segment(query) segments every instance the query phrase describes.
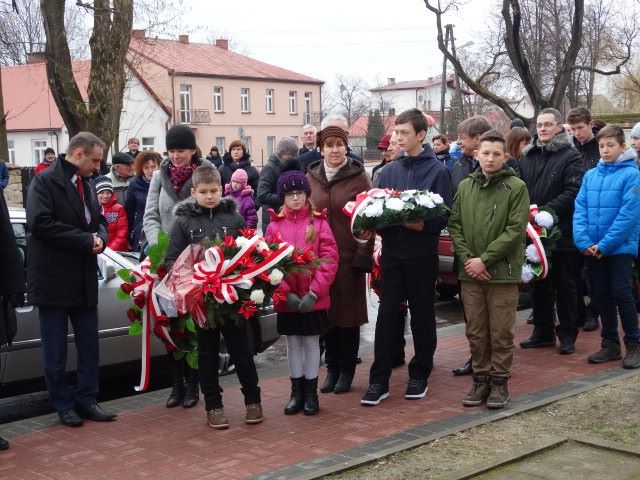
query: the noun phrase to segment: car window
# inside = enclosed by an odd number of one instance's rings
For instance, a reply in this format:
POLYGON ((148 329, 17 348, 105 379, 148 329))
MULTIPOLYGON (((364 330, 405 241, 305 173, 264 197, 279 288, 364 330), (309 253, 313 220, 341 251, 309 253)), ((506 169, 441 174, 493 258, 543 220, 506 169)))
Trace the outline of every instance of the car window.
POLYGON ((12 226, 18 247, 23 261, 23 265, 24 265, 26 269, 26 243, 27 245, 26 238, 26 225, 23 223, 12 223, 12 226))

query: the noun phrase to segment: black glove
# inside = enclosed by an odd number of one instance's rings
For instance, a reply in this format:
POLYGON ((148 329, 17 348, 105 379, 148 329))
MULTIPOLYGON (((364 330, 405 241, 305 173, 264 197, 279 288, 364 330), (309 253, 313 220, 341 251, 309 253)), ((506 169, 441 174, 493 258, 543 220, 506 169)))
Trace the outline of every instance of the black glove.
POLYGON ((286 303, 289 310, 293 312, 297 312, 299 309, 299 307, 301 300, 299 296, 291 292, 290 292, 286 294, 286 303))
POLYGON ((309 291, 302 299, 299 304, 298 310, 303 313, 307 313, 311 311, 318 299, 317 295, 313 291, 309 291))

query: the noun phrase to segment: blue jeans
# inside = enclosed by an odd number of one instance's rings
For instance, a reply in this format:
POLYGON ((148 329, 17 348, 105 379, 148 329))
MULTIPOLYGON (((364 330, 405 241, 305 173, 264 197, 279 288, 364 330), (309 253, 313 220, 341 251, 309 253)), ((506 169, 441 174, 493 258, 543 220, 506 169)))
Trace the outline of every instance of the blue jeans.
POLYGON ((56 411, 63 413, 76 405, 88 405, 97 403, 99 375, 99 347, 97 307, 83 308, 60 308, 40 306, 39 311, 45 379, 51 402, 56 411), (67 345, 68 323, 70 319, 73 329, 77 354, 77 373, 78 385, 75 394, 70 391, 65 380, 65 369, 67 357, 67 345))
POLYGON ((629 345, 637 345, 640 340, 637 313, 633 293, 632 277, 633 259, 631 254, 604 256, 599 261, 591 256, 588 260, 597 296, 602 324, 601 338, 619 343, 617 315, 619 314, 624 334, 624 344, 629 345))

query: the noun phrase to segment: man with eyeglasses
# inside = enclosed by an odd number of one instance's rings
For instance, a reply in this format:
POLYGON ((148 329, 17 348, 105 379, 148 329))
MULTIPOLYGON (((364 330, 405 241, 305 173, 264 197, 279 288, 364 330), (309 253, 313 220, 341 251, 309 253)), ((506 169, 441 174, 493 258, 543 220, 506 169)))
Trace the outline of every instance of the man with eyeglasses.
POLYGON ((525 147, 520 163, 521 175, 527 186, 531 203, 543 207, 548 207, 555 212, 562 235, 549 259, 551 267, 547 278, 532 283, 532 292, 534 327, 533 333, 529 339, 520 343, 522 348, 537 348, 554 346, 556 334, 560 342, 559 354, 570 354, 575 352, 575 341, 577 336, 576 317, 577 302, 574 269, 574 263, 579 253, 573 245, 572 228, 574 201, 581 184, 583 174, 581 154, 573 146, 572 139, 562 126, 562 116, 558 110, 551 108, 544 108, 537 117, 536 133, 531 144, 525 147), (555 329, 554 306, 556 306, 559 323, 555 329))

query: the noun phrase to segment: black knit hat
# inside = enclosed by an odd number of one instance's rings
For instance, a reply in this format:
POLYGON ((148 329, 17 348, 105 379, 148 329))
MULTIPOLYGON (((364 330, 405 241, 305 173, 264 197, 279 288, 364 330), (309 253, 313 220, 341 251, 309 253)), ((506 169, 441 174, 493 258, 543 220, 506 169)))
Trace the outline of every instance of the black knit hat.
POLYGON ((192 130, 189 126, 182 124, 173 126, 169 129, 166 135, 166 147, 167 151, 173 149, 196 149, 196 143, 195 136, 192 130))
POLYGON ((304 191, 309 198, 311 191, 309 182, 305 174, 299 170, 289 170, 281 173, 277 182, 277 193, 281 200, 284 200, 285 195, 289 192, 294 191, 304 191))
POLYGON ((112 165, 116 165, 120 164, 129 165, 133 164, 134 160, 132 156, 127 153, 121 152, 116 152, 112 157, 112 165))

